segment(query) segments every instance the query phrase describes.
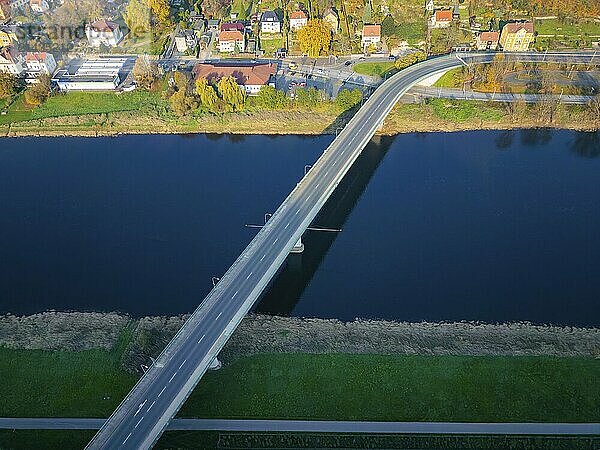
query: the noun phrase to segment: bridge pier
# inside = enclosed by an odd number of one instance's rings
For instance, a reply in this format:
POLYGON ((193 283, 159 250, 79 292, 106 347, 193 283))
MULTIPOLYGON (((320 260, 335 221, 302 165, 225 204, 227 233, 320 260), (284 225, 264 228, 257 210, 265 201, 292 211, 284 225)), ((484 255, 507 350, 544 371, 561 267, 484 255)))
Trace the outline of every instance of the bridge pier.
POLYGON ((301 237, 296 244, 295 244, 290 253, 294 254, 298 254, 303 253, 304 249, 304 245, 302 242, 301 237))
POLYGON ((210 370, 214 370, 212 371, 218 370, 222 367, 222 363, 218 360, 218 357, 215 357, 215 358, 211 363, 208 368, 210 370))

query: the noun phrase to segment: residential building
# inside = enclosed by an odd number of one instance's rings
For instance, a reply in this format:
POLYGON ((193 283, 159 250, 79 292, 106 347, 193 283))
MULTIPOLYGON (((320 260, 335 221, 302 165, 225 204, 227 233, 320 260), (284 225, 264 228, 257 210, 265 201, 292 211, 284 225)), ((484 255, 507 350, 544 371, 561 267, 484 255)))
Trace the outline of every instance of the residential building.
POLYGON ((9 25, 0 26, 0 47, 4 47, 14 45, 18 42, 17 35, 16 27, 9 25))
POLYGON ((338 32, 339 26, 339 17, 337 11, 332 7, 328 7, 325 11, 323 17, 324 22, 329 26, 331 30, 334 34, 338 32))
POLYGON ((296 31, 302 28, 307 25, 308 17, 304 11, 298 10, 293 12, 290 16, 290 31, 296 31))
POLYGON ((231 31, 220 31, 218 39, 218 44, 219 52, 224 53, 243 52, 245 49, 245 34, 237 30, 231 31))
POLYGON ((534 30, 534 24, 531 22, 515 22, 504 25, 500 37, 500 45, 504 51, 524 51, 528 50, 530 45, 534 42, 535 37, 534 30))
POLYGON ((23 75, 25 71, 25 63, 23 55, 16 50, 14 46, 8 46, 0 49, 0 72, 10 73, 14 75, 19 76, 23 75))
POLYGON ((57 71, 51 80, 58 86, 61 91, 92 91, 115 90, 121 81, 121 72, 125 63, 127 62, 127 58, 110 57, 106 57, 76 62, 71 64, 67 69, 57 71))
POLYGON ((366 51, 372 46, 377 47, 381 40, 381 25, 364 25, 362 30, 361 47, 366 51))
POLYGON ((460 21, 461 17, 459 5, 455 5, 453 8, 452 17, 452 19, 456 21, 460 21))
POLYGON ((260 21, 260 28, 261 32, 266 33, 281 33, 281 23, 280 19, 277 14, 273 11, 265 11, 262 15, 260 21))
POLYGON ((261 88, 267 85, 275 87, 275 81, 276 67, 273 63, 250 65, 218 64, 210 64, 202 63, 196 65, 193 70, 196 79, 201 78, 206 78, 210 83, 216 84, 222 77, 233 76, 237 83, 244 91, 248 95, 257 95, 261 88))
POLYGON ((49 11, 50 8, 48 2, 45 0, 29 0, 29 4, 33 12, 40 13, 40 14, 49 11))
POLYGON ((220 21, 217 19, 209 19, 207 23, 208 30, 212 30, 216 31, 219 30, 219 25, 220 21))
POLYGON ((29 0, 9 0, 9 4, 11 11, 11 13, 14 17, 18 13, 23 11, 24 7, 29 3, 29 0))
POLYGON ((94 48, 98 48, 101 46, 112 47, 116 47, 123 38, 123 34, 118 24, 114 22, 104 19, 100 19, 92 23, 87 24, 85 30, 89 45, 94 48))
POLYGON ((177 51, 181 53, 185 53, 189 51, 193 51, 197 48, 198 42, 198 38, 195 32, 191 30, 181 30, 175 37, 175 43, 177 51))
POLYGON ((0 0, 0 22, 5 22, 9 20, 11 16, 11 10, 9 0, 0 0))
POLYGON ((447 9, 445 10, 438 10, 432 15, 430 23, 430 28, 447 28, 451 26, 453 18, 452 10, 447 9))
POLYGON ((477 35, 476 40, 476 46, 477 50, 491 50, 493 51, 498 49, 500 34, 499 32, 488 31, 486 32, 482 32, 477 35))
POLYGON ((222 24, 221 25, 220 30, 223 31, 235 31, 235 30, 239 31, 243 33, 245 29, 244 24, 239 22, 227 22, 222 24))
POLYGON ((51 76, 56 71, 57 65, 55 59, 51 53, 43 52, 28 52, 25 56, 25 62, 27 70, 27 74, 28 78, 37 78, 37 76, 43 73, 51 76))
POLYGON ((435 9, 434 0, 425 0, 425 11, 431 13, 433 13, 435 9))

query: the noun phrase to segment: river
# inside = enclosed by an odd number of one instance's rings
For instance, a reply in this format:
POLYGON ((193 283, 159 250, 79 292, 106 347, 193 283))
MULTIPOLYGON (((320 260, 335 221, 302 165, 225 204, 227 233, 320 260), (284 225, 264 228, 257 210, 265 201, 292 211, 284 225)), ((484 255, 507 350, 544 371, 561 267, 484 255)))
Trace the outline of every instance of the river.
MULTIPOLYGON (((526 321, 564 325, 600 326, 600 215, 598 185, 600 178, 600 134, 565 131, 536 130, 414 134, 373 140, 314 223, 319 226, 343 229, 340 233, 306 232, 304 254, 291 257, 256 309, 265 313, 346 320, 380 318, 404 321, 449 321, 472 320, 488 322, 526 321)), ((123 311, 134 316, 186 313, 194 309, 212 287, 211 278, 221 276, 257 231, 243 225, 263 223, 265 213, 272 212, 332 139, 328 137, 202 136, 129 136, 110 138, 24 138, 0 140, 0 312, 28 314, 50 309, 63 310, 123 311)))

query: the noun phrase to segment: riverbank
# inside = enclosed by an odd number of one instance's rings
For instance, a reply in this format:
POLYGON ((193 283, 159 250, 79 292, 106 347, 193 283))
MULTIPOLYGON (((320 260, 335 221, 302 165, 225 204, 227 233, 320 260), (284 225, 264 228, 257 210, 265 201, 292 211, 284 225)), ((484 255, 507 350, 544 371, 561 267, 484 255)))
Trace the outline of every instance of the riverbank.
MULTIPOLYGON (((226 134, 258 134, 277 135, 292 134, 309 135, 334 134, 350 120, 352 113, 341 113, 332 107, 309 110, 251 110, 220 115, 206 114, 197 117, 177 118, 157 106, 140 105, 139 109, 84 113, 68 116, 60 107, 47 113, 50 117, 28 120, 20 117, 18 121, 0 123, 0 135, 11 137, 34 136, 112 136, 124 134, 182 134, 203 133, 226 134)), ((600 120, 586 106, 562 105, 552 112, 552 119, 547 118, 533 105, 519 105, 515 106, 458 100, 430 99, 422 104, 399 103, 391 112, 379 134, 392 135, 414 132, 446 132, 476 130, 500 130, 520 128, 556 128, 583 131, 594 131, 600 129, 600 120)))

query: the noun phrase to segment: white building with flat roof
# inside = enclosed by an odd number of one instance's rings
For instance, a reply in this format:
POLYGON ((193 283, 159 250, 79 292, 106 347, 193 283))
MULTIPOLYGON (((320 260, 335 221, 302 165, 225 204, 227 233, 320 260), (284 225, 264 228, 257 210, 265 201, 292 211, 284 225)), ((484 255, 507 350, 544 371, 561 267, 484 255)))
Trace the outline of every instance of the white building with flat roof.
POLYGON ((79 65, 75 64, 64 70, 59 70, 55 75, 52 80, 58 86, 61 91, 92 91, 115 90, 121 81, 120 77, 120 73, 128 58, 113 58, 107 57, 87 60, 79 65))

